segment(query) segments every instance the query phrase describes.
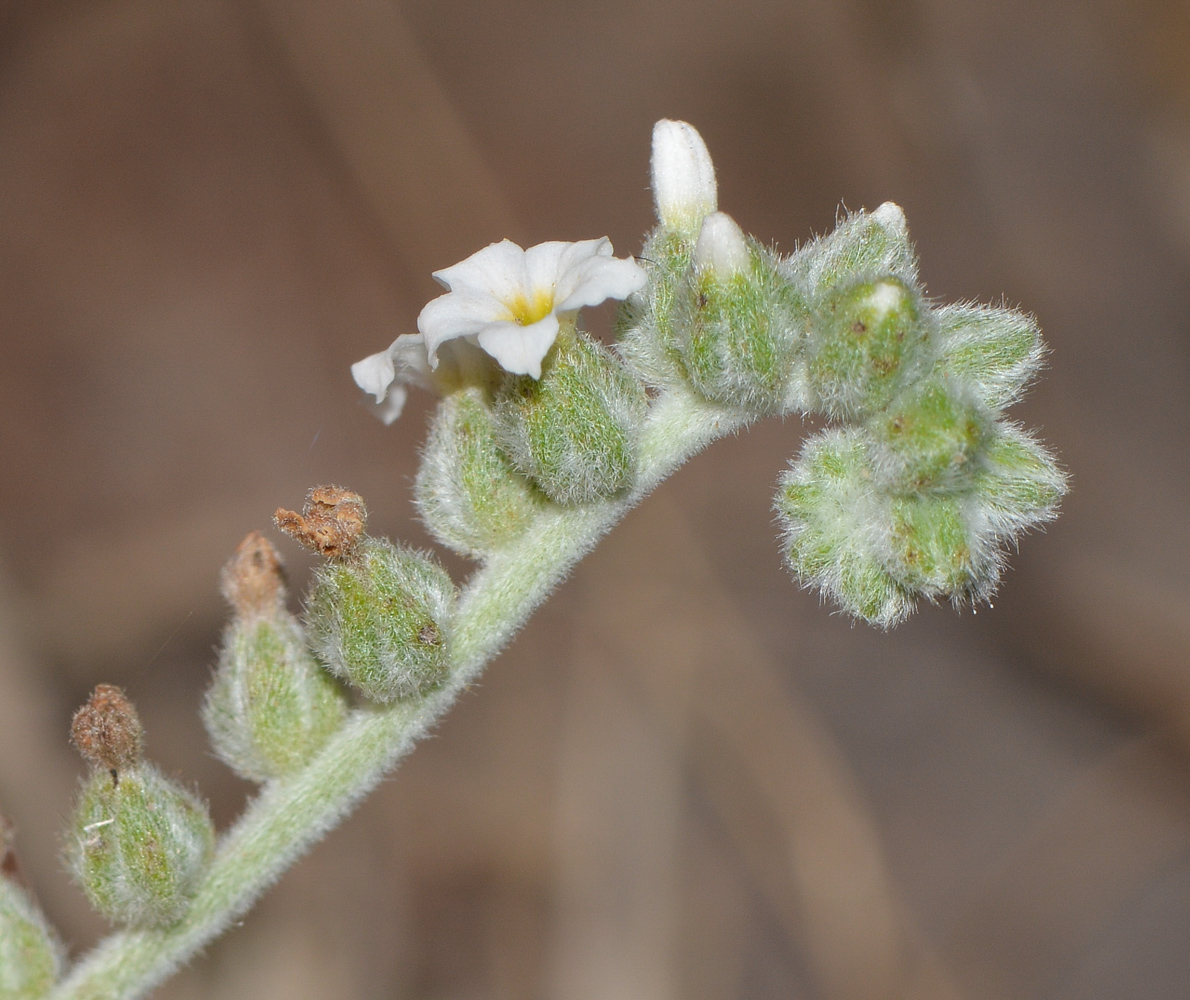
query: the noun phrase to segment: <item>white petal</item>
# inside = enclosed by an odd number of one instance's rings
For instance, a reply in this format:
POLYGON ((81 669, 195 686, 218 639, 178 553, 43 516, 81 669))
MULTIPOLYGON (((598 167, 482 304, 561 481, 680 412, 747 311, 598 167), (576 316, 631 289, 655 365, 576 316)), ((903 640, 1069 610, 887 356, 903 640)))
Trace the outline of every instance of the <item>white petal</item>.
POLYGON ((530 299, 535 292, 548 292, 552 297, 566 258, 574 244, 562 241, 550 241, 533 246, 525 251, 524 269, 525 281, 523 292, 530 299))
POLYGON ((479 333, 477 338, 479 345, 497 361, 508 372, 529 375, 536 379, 541 378, 541 363, 556 339, 559 328, 558 318, 552 312, 536 323, 525 326, 510 322, 494 323, 479 333))
POLYGON ((694 251, 694 261, 700 269, 713 271, 721 279, 743 271, 749 265, 750 259, 745 235, 736 222, 726 213, 716 212, 707 216, 703 221, 694 251))
POLYGON ((384 401, 379 403, 369 404, 378 417, 388 426, 397 420, 403 410, 407 397, 407 391, 404 385, 398 383, 391 386, 384 401))
POLYGON ((555 311, 564 312, 599 304, 609 298, 622 300, 644 287, 647 282, 647 273, 633 260, 616 258, 608 256, 597 256, 584 261, 564 280, 570 287, 566 296, 555 304, 555 311))
POLYGON ((416 384, 426 388, 430 387, 428 359, 422 335, 399 336, 387 350, 370 356, 351 366, 353 379, 360 388, 374 397, 373 409, 386 424, 392 423, 400 414, 407 396, 406 384, 416 384))
POLYGON ((483 248, 457 264, 433 273, 433 278, 453 292, 470 292, 490 295, 499 300, 508 301, 525 290, 525 251, 518 245, 507 239, 483 248))
POLYGON ((417 321, 419 330, 424 337, 430 366, 437 368, 437 352, 444 342, 454 338, 474 335, 493 322, 511 321, 513 317, 507 307, 498 299, 485 292, 469 290, 452 292, 431 300, 422 310, 417 321))
POLYGON ((352 376, 357 385, 365 392, 373 395, 377 404, 382 404, 395 377, 395 367, 390 353, 391 348, 352 364, 351 369, 352 376))
POLYGON ((663 224, 674 229, 695 232, 704 217, 717 209, 717 188, 713 164, 706 146, 698 132, 689 123, 662 119, 655 124, 653 132, 651 171, 655 205, 658 218, 663 224))

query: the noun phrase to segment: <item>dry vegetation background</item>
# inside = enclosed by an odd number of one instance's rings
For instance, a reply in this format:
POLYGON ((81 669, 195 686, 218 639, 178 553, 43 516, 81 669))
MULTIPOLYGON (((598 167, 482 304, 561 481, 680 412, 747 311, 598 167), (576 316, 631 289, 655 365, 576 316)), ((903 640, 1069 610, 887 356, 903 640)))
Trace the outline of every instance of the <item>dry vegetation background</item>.
MULTIPOLYGON (((965 1000, 1185 998, 1190 974, 1190 13, 1178 0, 763 0, 577 3, 572 0, 5 0, 0 20, 0 801, 19 826, 21 863, 72 948, 86 948, 104 929, 60 870, 56 835, 82 767, 65 743, 69 714, 97 681, 123 684, 143 709, 153 758, 203 791, 224 826, 249 790, 209 754, 197 713, 222 618, 215 574, 240 537, 317 482, 343 482, 369 498, 375 529, 424 544, 407 498, 430 400, 421 395, 389 430, 360 407, 347 365, 409 330, 433 287, 429 274, 495 239, 610 238, 630 253, 651 221, 646 162, 653 119, 683 117, 700 127, 719 166, 721 203, 747 229, 786 248, 831 226, 839 206, 904 205, 934 296, 1009 300, 1037 313, 1053 350, 1049 372, 1017 412, 1064 457, 1075 487, 1056 526, 1024 542, 994 608, 960 614, 931 607, 889 636, 832 615, 781 570, 768 506, 777 471, 800 444, 798 421, 766 423, 701 455, 649 500, 587 561, 393 779, 281 882, 240 927, 159 993, 163 997, 647 1000, 762 998, 965 1000)), ((309 564, 283 543, 297 584, 309 564)))

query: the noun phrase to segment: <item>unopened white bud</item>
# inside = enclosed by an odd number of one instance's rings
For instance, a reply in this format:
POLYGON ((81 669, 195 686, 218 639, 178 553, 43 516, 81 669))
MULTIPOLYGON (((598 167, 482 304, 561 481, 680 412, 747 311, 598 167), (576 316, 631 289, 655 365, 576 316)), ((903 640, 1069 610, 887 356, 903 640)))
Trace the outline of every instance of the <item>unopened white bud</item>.
POLYGON ((713 212, 703 220, 694 251, 694 261, 700 271, 709 272, 722 280, 742 272, 749 266, 750 258, 745 235, 736 222, 724 212, 713 212))
POLYGON ((653 132, 651 173, 656 212, 660 223, 671 229, 688 231, 693 237, 704 217, 717 210, 717 190, 713 163, 704 141, 695 128, 687 123, 663 119, 656 123, 653 132))
POLYGON ((904 238, 908 236, 907 220, 901 207, 894 202, 886 201, 871 213, 871 217, 885 227, 896 232, 904 238))

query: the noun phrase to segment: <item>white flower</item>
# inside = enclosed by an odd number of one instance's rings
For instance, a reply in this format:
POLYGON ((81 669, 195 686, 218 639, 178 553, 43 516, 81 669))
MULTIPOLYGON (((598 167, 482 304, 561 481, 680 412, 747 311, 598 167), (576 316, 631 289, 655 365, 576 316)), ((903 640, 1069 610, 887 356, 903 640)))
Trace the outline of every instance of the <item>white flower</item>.
POLYGON ((646 273, 631 259, 617 259, 607 238, 570 243, 549 241, 525 250, 508 240, 489 245, 463 261, 432 275, 450 291, 427 304, 417 319, 431 368, 436 368, 441 345, 458 337, 478 344, 507 371, 541 378, 541 363, 559 333, 559 316, 601 303, 608 298, 623 299, 646 285, 646 273))
POLYGON ((660 222, 667 228, 697 234, 702 219, 717 210, 717 185, 713 163, 703 139, 694 127, 685 122, 662 119, 655 124, 652 139, 651 175, 656 212, 660 222))

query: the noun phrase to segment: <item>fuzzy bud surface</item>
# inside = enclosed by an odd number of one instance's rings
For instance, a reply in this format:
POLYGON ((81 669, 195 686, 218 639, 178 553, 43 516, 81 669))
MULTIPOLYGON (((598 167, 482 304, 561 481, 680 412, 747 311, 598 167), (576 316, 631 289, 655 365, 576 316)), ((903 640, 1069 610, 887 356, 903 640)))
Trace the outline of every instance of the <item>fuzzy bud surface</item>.
POLYGON ((441 684, 449 667, 448 646, 456 593, 453 583, 442 568, 424 555, 380 539, 364 538, 350 559, 329 561, 317 569, 306 609, 306 625, 315 654, 331 672, 353 685, 374 701, 385 702, 416 696, 441 684))
POLYGON ((440 403, 430 431, 415 484, 415 501, 424 523, 437 540, 460 554, 479 558, 518 539, 546 499, 528 479, 519 473, 497 443, 492 415, 482 390, 470 389, 453 394, 440 403))
POLYGON ((519 471, 532 478, 550 499, 568 506, 613 497, 627 490, 635 479, 637 438, 647 405, 644 390, 613 353, 571 328, 559 340, 552 362, 544 371, 541 379, 509 377, 497 395, 494 407, 497 440, 519 471))

